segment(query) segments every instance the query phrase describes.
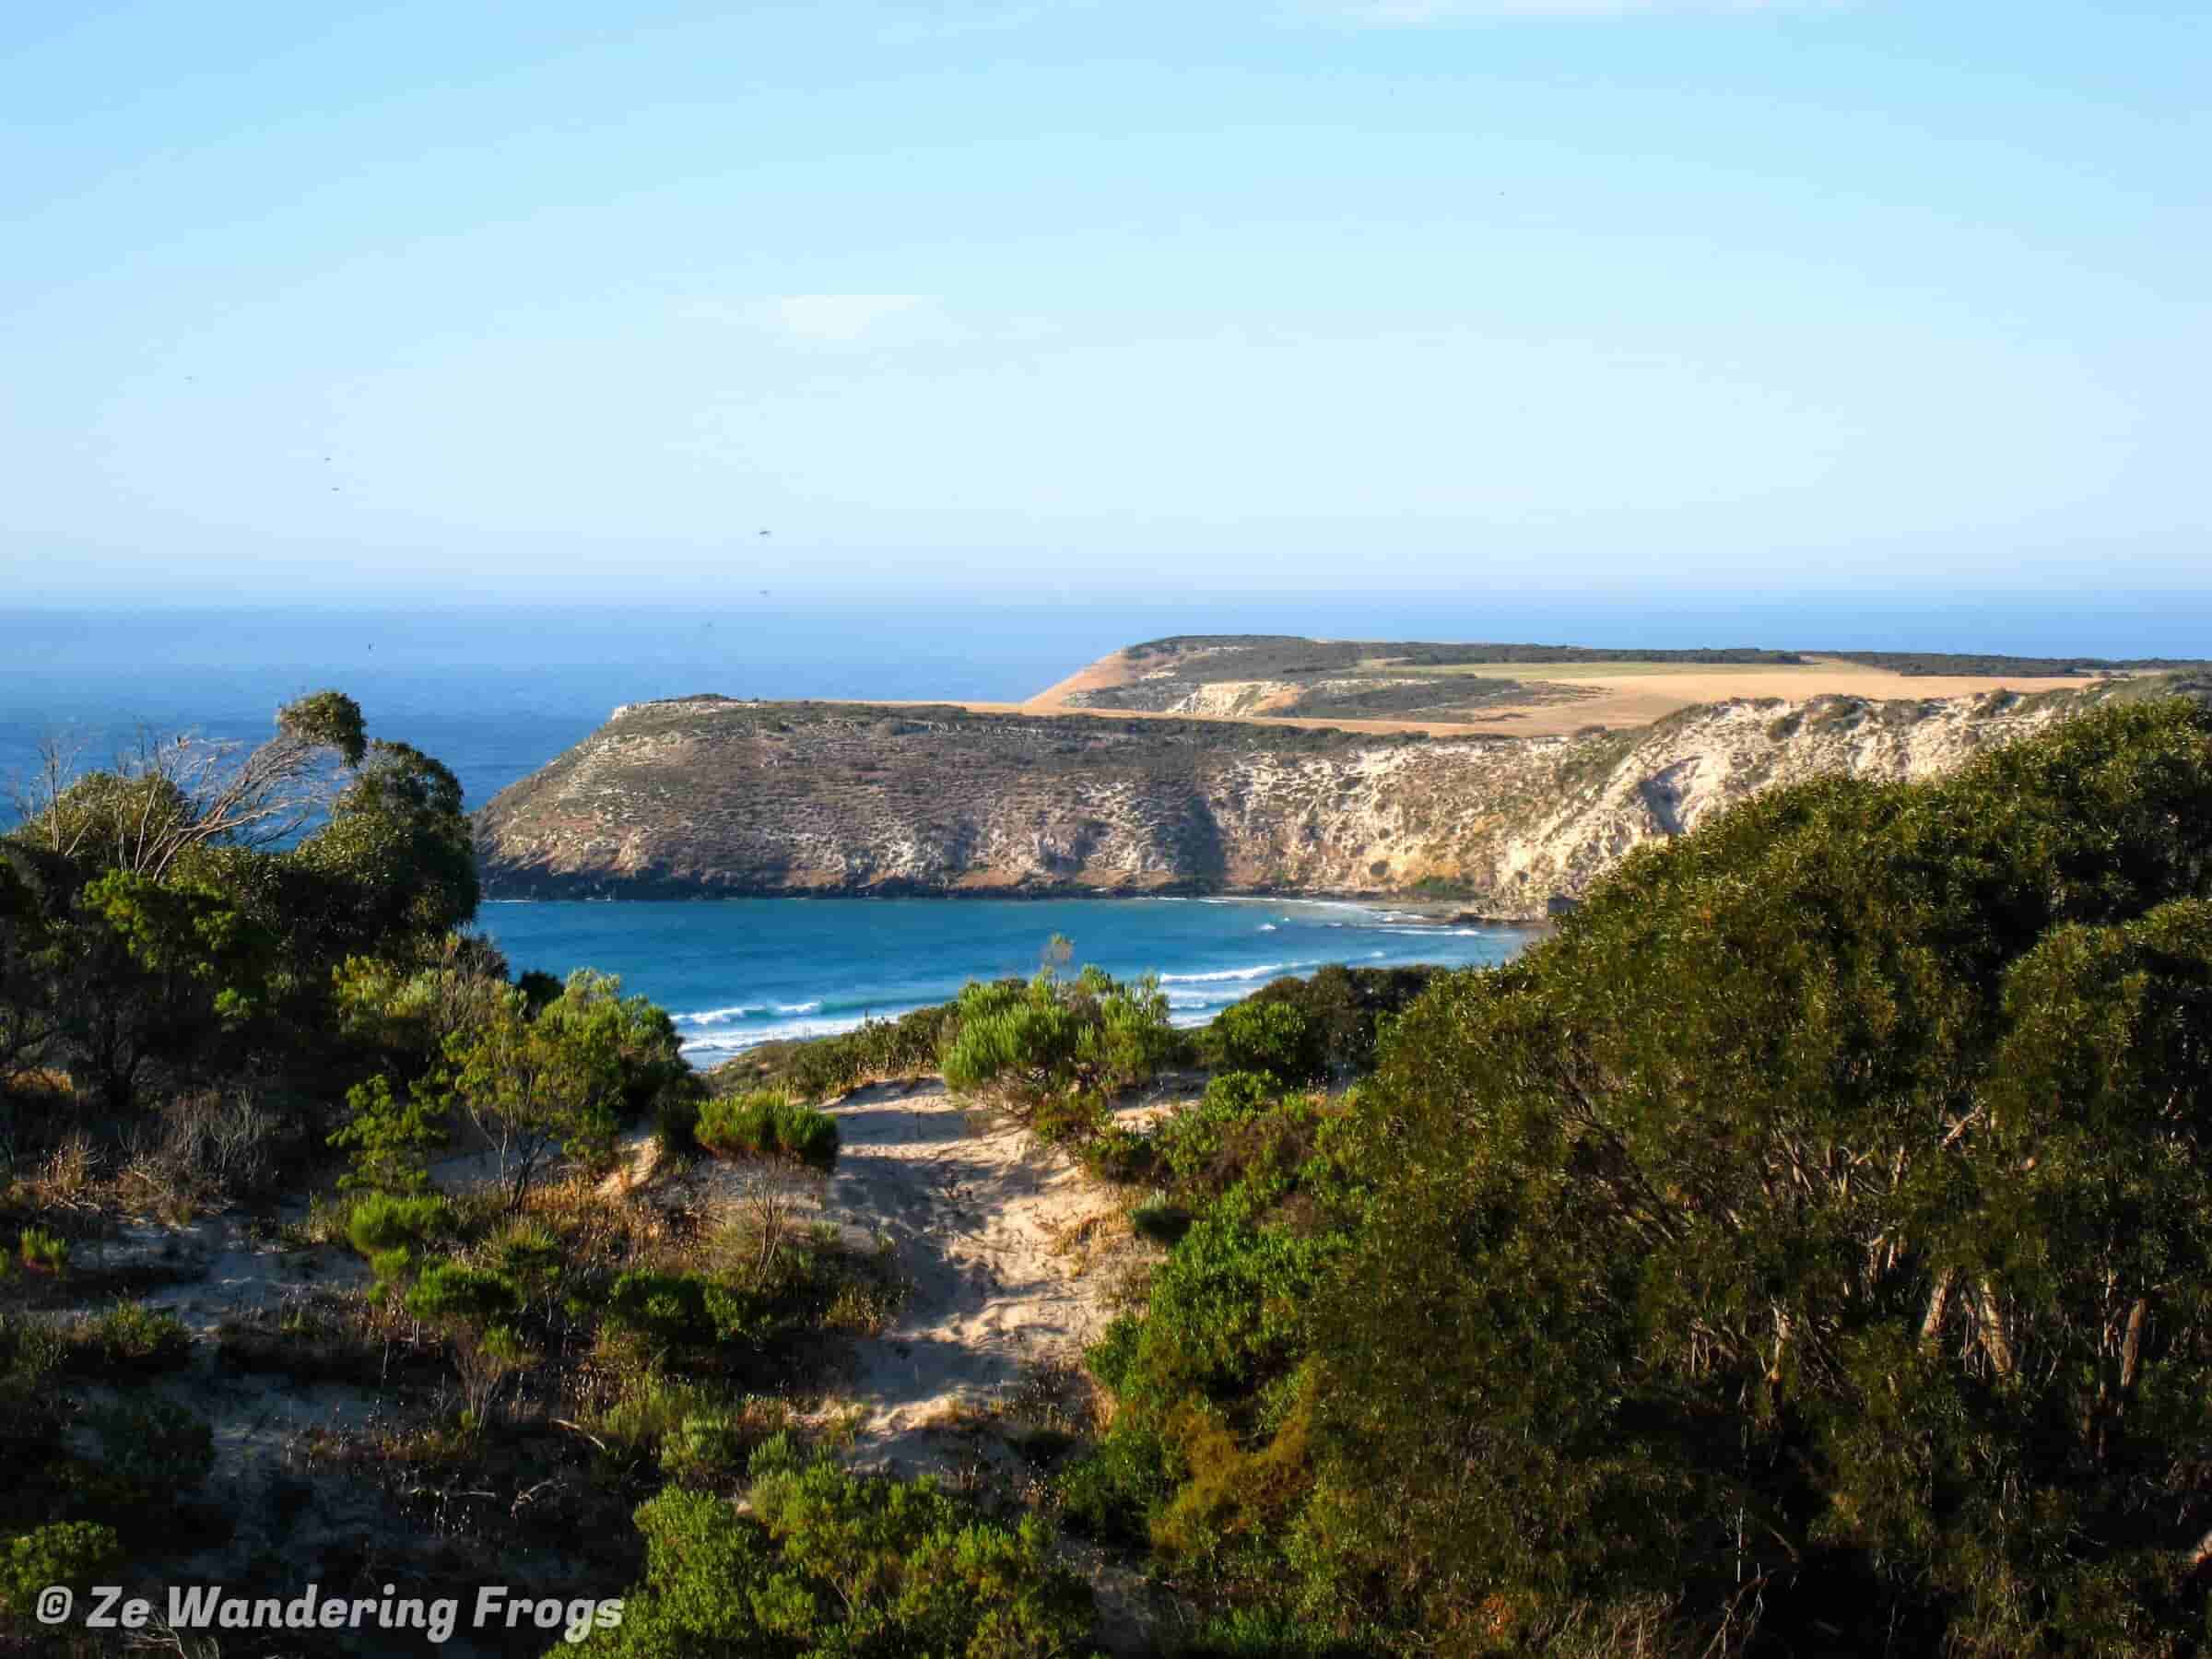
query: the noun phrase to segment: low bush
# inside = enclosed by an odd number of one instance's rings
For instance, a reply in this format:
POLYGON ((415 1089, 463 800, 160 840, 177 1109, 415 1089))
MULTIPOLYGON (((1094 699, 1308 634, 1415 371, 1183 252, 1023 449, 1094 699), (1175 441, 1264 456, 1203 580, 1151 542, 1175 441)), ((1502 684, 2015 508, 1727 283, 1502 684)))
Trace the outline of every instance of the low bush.
MULTIPOLYGON (((1007 981, 965 986, 948 1021, 940 1062, 947 1083, 957 1091, 993 1093, 1018 1111, 1033 1112, 1049 1102, 1086 1101, 1084 1126, 1096 1126, 1096 1103, 1146 1080, 1189 1050, 1184 1038, 1170 1025, 1166 998, 1152 977, 1124 985, 1093 966, 1070 981, 1047 969, 1028 983, 1007 981)), ((1063 1135, 1076 1124, 1058 1124, 1063 1135)))
POLYGON ((1247 1000, 1226 1008, 1204 1030, 1199 1043, 1199 1054, 1209 1067, 1263 1075, 1284 1086, 1315 1079, 1325 1072, 1326 1061, 1318 1031, 1304 1011, 1287 999, 1247 1000))
POLYGON ((24 1230, 19 1233, 18 1254, 22 1265, 29 1270, 59 1276, 66 1271, 70 1254, 68 1241, 53 1231, 35 1226, 24 1230))
POLYGON ((712 1098, 701 1106, 695 1131, 699 1143, 720 1157, 737 1159, 783 1159, 826 1172, 833 1167, 841 1141, 835 1121, 820 1111, 797 1103, 778 1091, 760 1091, 739 1097, 712 1098))
POLYGON ((936 1071, 945 1026, 954 1006, 947 1004, 922 1007, 892 1019, 870 1018, 853 1030, 795 1043, 771 1045, 721 1067, 712 1082, 717 1092, 738 1092, 763 1086, 782 1087, 803 1100, 826 1100, 867 1083, 923 1076, 936 1071))
POLYGON ((46 1380, 61 1366, 64 1359, 64 1342, 53 1323, 31 1315, 0 1313, 0 1399, 46 1393, 46 1380))
POLYGON ((614 1329, 630 1332, 662 1347, 703 1347, 746 1332, 748 1311, 735 1291, 700 1275, 637 1269, 621 1274, 611 1285, 604 1307, 604 1322, 614 1329))
POLYGON ((511 1319, 522 1309, 523 1294, 511 1277, 498 1271, 444 1260, 426 1266, 406 1294, 405 1304, 408 1313, 428 1321, 481 1326, 511 1319))
POLYGON ((725 1396, 701 1383, 674 1379, 651 1371, 628 1376, 615 1398, 588 1416, 589 1430, 598 1440, 627 1451, 653 1450, 688 1419, 717 1415, 730 1408, 725 1396))
POLYGON ((1164 1508, 1174 1488, 1167 1468, 1168 1453, 1157 1431, 1128 1418, 1118 1421, 1056 1476, 1053 1488, 1064 1523, 1069 1529, 1103 1541, 1141 1547, 1149 1543, 1149 1517, 1164 1508))
POLYGON ((752 1453, 751 1517, 705 1492, 672 1486, 636 1512, 647 1549, 646 1577, 626 1598, 622 1623, 586 1637, 584 1652, 641 1656, 677 1653, 707 1659, 912 1653, 952 1659, 1073 1659, 1088 1651, 1091 1595, 1053 1557, 1050 1532, 1034 1516, 1010 1527, 989 1520, 926 1478, 909 1483, 852 1474, 827 1460, 801 1464, 785 1442, 770 1441, 752 1453))
POLYGON ((191 1335, 176 1313, 124 1301, 100 1313, 75 1321, 62 1332, 66 1370, 89 1375, 147 1374, 175 1369, 190 1362, 191 1335))
POLYGON ((374 1192, 354 1202, 346 1221, 346 1236, 359 1253, 372 1258, 395 1249, 418 1250, 453 1230, 453 1213, 446 1200, 433 1195, 402 1195, 374 1192))
POLYGON ((1308 976, 1274 980, 1213 1022, 1221 1028, 1223 1017, 1237 1016, 1217 1039, 1211 1026, 1199 1038, 1202 1053, 1222 1039, 1237 1043, 1255 1032, 1252 1021, 1272 1018, 1247 1011, 1280 1007, 1294 1010, 1305 1022, 1295 1042, 1283 1047, 1266 1041, 1239 1055, 1211 1051, 1208 1064, 1266 1071, 1290 1084, 1327 1080, 1339 1083, 1371 1073, 1377 1065, 1381 1038, 1390 1020, 1410 1006, 1441 971, 1430 967, 1365 968, 1330 965, 1308 976))
POLYGON ((1130 1225, 1140 1234, 1159 1242, 1171 1245, 1186 1232, 1194 1218, 1164 1192, 1156 1191, 1133 1206, 1129 1213, 1130 1225))
POLYGON ((406 1245, 378 1252, 369 1258, 374 1279, 374 1288, 381 1293, 404 1288, 414 1278, 419 1265, 419 1257, 415 1250, 406 1245))
POLYGON ((340 1182, 346 1188, 388 1193, 419 1193, 428 1187, 429 1156, 449 1143, 444 1112, 435 1100, 405 1088, 395 1091, 390 1079, 380 1074, 347 1090, 348 1119, 327 1137, 330 1145, 350 1153, 350 1168, 340 1182))
POLYGON ((540 1221, 527 1219, 511 1223, 490 1241, 486 1253, 490 1265, 517 1288, 526 1297, 549 1295, 559 1287, 570 1260, 566 1243, 549 1228, 540 1221))
POLYGON ((1081 1143, 1078 1153, 1084 1167, 1095 1179, 1125 1184, 1149 1178, 1156 1162, 1157 1143, 1152 1135, 1111 1123, 1081 1143))
POLYGON ((1250 1198, 1263 1203, 1281 1195, 1299 1181, 1302 1167, 1317 1149, 1325 1126, 1345 1122, 1352 1096, 1335 1107, 1295 1093, 1277 1100, 1267 1077, 1246 1072, 1228 1072, 1213 1077, 1200 1101, 1159 1122, 1153 1134, 1154 1156, 1174 1197, 1187 1206, 1205 1205, 1241 1184, 1251 1188, 1250 1198))
POLYGON ((1161 1121, 1142 1140, 1141 1164, 1159 1185, 1130 1213, 1133 1227, 1171 1248, 1151 1277, 1145 1306, 1116 1318, 1088 1357, 1091 1372, 1115 1399, 1107 1432, 1055 1477, 1054 1489, 1069 1524, 1110 1541, 1147 1545, 1191 1586, 1243 1595, 1280 1575, 1284 1533, 1310 1473, 1309 1310, 1359 1228, 1369 1193, 1356 1174, 1356 1094, 1335 1101, 1295 1094, 1280 1099, 1272 1078, 1247 1071, 1215 1077, 1204 1099, 1161 1121))
POLYGON ((123 1559, 123 1545, 113 1528, 91 1523, 63 1521, 7 1539, 0 1548, 0 1615, 18 1618, 32 1613, 36 1597, 46 1586, 65 1585, 81 1595, 90 1584, 108 1577, 123 1559))
POLYGON ((785 1434, 790 1419, 790 1410, 778 1401, 750 1397, 733 1408, 685 1415, 662 1440, 660 1461, 661 1468, 671 1479, 686 1486, 721 1488, 744 1476, 756 1449, 785 1434))

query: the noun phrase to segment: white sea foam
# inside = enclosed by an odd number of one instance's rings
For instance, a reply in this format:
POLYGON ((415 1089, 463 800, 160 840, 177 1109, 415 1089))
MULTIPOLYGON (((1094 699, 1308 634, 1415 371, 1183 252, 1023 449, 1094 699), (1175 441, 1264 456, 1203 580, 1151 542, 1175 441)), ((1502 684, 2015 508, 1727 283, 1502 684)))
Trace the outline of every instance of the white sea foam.
POLYGON ((1244 986, 1238 984, 1199 989, 1182 989, 1168 991, 1165 994, 1171 1008, 1201 1008, 1224 1006, 1242 999, 1246 994, 1244 986))
POLYGON ((676 1013, 670 1017, 677 1026, 693 1028, 711 1027, 771 1014, 783 1017, 799 1016, 819 1013, 824 1004, 817 998, 795 1002, 743 1004, 716 1008, 676 1013))
MULTIPOLYGON (((810 1039, 839 1034, 858 1028, 867 1016, 858 1013, 848 1016, 782 1019, 736 1030, 687 1037, 681 1045, 684 1054, 705 1065, 772 1041, 810 1039)), ((874 1010, 878 1018, 893 1018, 912 1010, 903 1007, 874 1010)))
POLYGON ((696 1011, 676 1013, 671 1017, 675 1023, 705 1026, 719 1024, 727 1020, 743 1018, 764 1010, 764 1005, 734 1005, 725 1007, 696 1011))
POLYGON ((1159 979, 1162 984, 1186 984, 1237 981, 1249 981, 1292 972, 1297 970, 1320 965, 1317 959, 1259 964, 1252 967, 1187 974, 1161 974, 1159 979))

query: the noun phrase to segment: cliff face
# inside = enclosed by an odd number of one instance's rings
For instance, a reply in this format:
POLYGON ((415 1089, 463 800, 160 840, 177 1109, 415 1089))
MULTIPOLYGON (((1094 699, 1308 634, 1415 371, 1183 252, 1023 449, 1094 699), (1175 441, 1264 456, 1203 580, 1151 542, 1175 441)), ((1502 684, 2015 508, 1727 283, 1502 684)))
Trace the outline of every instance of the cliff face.
POLYGON ((1278 891, 1451 895, 1489 916, 1537 918, 1645 841, 1679 834, 1759 790, 1825 773, 1892 780, 1932 774, 2112 695, 2146 695, 2151 684, 1900 703, 1824 696, 1806 702, 1739 701, 1690 709, 1643 730, 1559 738, 1382 738, 1218 724, 979 714, 952 710, 693 700, 634 705, 477 816, 488 895, 652 897, 754 893, 1278 891))

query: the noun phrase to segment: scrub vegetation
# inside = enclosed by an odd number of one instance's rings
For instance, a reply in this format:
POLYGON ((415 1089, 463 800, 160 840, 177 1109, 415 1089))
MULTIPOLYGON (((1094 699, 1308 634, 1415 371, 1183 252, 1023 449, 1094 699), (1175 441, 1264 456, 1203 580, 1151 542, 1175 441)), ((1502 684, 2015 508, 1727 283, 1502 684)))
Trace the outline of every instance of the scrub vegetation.
MULTIPOLYGON (((1211 1615, 1195 1649, 1212 1653, 2193 1653, 2204 1628, 2212 1496, 2201 1474, 2212 1377, 2212 1197, 2204 1143, 2212 1088, 2212 717, 2172 699, 2103 712, 1933 784, 1815 783, 1775 793, 1622 868, 1546 942, 1501 970, 1444 974, 1384 1032, 1376 1073, 1337 1097, 1282 1089, 1280 1074, 1218 1074, 1202 1102, 1121 1149, 1120 1169, 1148 1190, 1139 1213, 1175 1241, 1142 1301, 1090 1356, 1117 1406, 1109 1429, 1059 1481, 1069 1523, 1139 1548, 1211 1615)), ((1232 1034, 1244 1056, 1286 1052, 1288 1037, 1242 1017, 1232 1034)))
POLYGON ((162 1563, 258 1536, 275 1551, 215 1569, 230 1577, 347 1583, 366 1569, 316 1514, 381 1510, 378 1573, 422 1585, 510 1577, 548 1594, 610 1594, 642 1572, 636 1620, 608 1645, 642 1652, 1077 1653, 1089 1626, 1088 1592, 1053 1559, 1042 1521, 995 1515, 935 1485, 847 1473, 827 1460, 837 1421, 803 1414, 845 1343, 880 1329, 901 1294, 896 1266, 870 1241, 808 1219, 839 1139, 831 1118, 781 1093, 710 1098, 662 1011, 596 973, 518 973, 467 926, 478 900, 470 833, 452 774, 410 747, 371 741, 349 698, 323 692, 283 710, 271 742, 248 752, 152 741, 111 770, 75 775, 55 754, 0 846, 0 1642, 33 1633, 31 1598, 49 1583, 162 1583, 162 1563), (211 1332, 186 1321, 209 1274, 179 1243, 219 1226, 258 1238, 250 1270, 288 1253, 303 1278, 278 1300, 236 1304, 211 1332), (678 1160, 703 1149, 743 1166, 716 1201, 695 1209, 634 1200, 619 1174, 632 1131, 657 1122, 678 1160), (253 1464, 254 1422, 223 1415, 245 1379, 335 1391, 359 1408, 290 1436, 275 1476, 253 1464), (750 1584, 700 1583, 692 1546, 759 1565, 750 1584))
POLYGON ((597 973, 517 973, 467 927, 477 899, 457 789, 427 756, 371 742, 335 692, 286 710, 270 749, 188 767, 167 752, 50 787, 0 847, 0 1051, 8 1163, 0 1202, 0 1639, 21 1633, 37 1589, 143 1576, 240 1531, 245 1572, 516 1583, 543 1596, 625 1594, 626 1617, 582 1645, 634 1655, 1158 1654, 2175 1654, 2202 1650, 2212 1557, 2212 712, 2186 697, 2119 697, 1927 783, 1820 779, 1776 788, 1630 857, 1514 963, 1484 971, 1332 969, 1267 986, 1196 1032, 1173 1030, 1157 984, 1086 971, 970 985, 955 1002, 694 1075, 664 1013, 597 973), (840 1139, 860 1084, 935 1076, 1033 1147, 1039 1173, 1112 1198, 1128 1253, 1084 1363, 992 1413, 1018 1459, 919 1475, 870 1468, 837 1385, 855 1345, 886 1343, 908 1284, 885 1244, 828 1219, 823 1195, 869 1144, 840 1139), (286 1294, 204 1323, 160 1247, 220 1223, 301 1267, 286 1294), (259 1380, 360 1406, 294 1433, 280 1475, 246 1486, 225 1394, 259 1380), (382 1518, 374 1564, 306 1524, 339 1495, 382 1518), (1100 1614, 1139 1578, 1156 1612, 1135 1630, 1100 1614))

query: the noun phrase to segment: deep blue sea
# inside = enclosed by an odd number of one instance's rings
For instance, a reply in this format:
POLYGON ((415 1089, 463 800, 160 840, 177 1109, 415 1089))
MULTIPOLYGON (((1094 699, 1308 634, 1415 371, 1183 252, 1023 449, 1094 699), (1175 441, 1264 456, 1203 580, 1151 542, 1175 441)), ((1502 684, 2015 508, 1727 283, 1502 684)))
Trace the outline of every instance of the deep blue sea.
MULTIPOLYGON (((265 735, 277 703, 331 686, 359 699, 372 735, 407 741, 451 765, 476 806, 589 734, 617 703, 701 692, 759 697, 1022 699, 1122 644, 1177 632, 1285 632, 1330 637, 1558 641, 1674 647, 1729 645, 2193 656, 2212 653, 2212 596, 1966 594, 1955 600, 1526 597, 1470 592, 1422 597, 1041 602, 998 606, 959 599, 791 603, 700 594, 680 606, 0 611, 0 783, 25 773, 50 735, 98 766, 141 729, 252 742, 265 735)), ((1497 962, 1520 946, 1513 930, 1440 927, 1359 906, 1194 900, 762 900, 681 903, 514 903, 486 906, 480 920, 522 968, 600 967, 672 1010, 701 1061, 772 1035, 832 1030, 947 997, 968 978, 1034 971, 1053 934, 1115 974, 1158 971, 1180 1018, 1194 1021, 1275 975, 1326 962, 1497 962)))

